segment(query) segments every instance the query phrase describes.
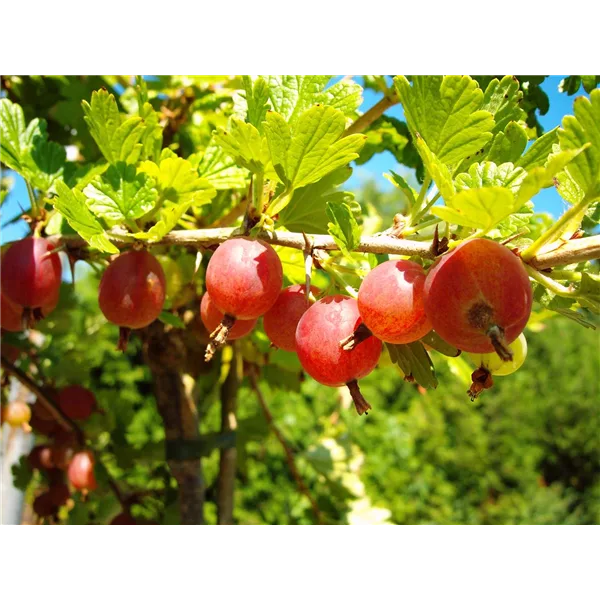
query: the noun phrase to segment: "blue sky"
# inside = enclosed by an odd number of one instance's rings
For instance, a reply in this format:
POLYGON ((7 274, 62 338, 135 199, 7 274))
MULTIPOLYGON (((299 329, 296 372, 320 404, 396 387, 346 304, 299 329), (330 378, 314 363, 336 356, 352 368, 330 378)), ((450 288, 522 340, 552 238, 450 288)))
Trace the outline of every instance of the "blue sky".
MULTIPOLYGON (((4 225, 21 212, 21 207, 25 209, 29 207, 29 201, 25 184, 21 177, 9 171, 10 176, 14 177, 15 185, 9 197, 3 206, 0 217, 2 244, 24 236, 28 231, 26 224, 21 221, 5 227, 4 225)), ((550 98, 550 109, 546 115, 538 117, 546 132, 561 124, 562 118, 568 114, 572 114, 574 96, 568 96, 558 91, 558 86, 563 76, 549 76, 541 86, 550 98)), ((389 189, 392 185, 381 175, 392 170, 401 171, 397 162, 388 151, 373 157, 367 164, 355 167, 353 175, 345 186, 355 190, 365 179, 375 179, 382 189, 389 189)), ((534 200, 536 212, 547 212, 556 217, 566 210, 567 204, 558 194, 554 188, 548 188, 540 193, 534 200)), ((378 101, 381 95, 367 89, 364 93, 364 100, 360 110, 364 112, 378 101)), ((399 104, 388 110, 386 114, 403 120, 403 109, 399 104)), ((582 88, 577 95, 585 94, 582 88)))

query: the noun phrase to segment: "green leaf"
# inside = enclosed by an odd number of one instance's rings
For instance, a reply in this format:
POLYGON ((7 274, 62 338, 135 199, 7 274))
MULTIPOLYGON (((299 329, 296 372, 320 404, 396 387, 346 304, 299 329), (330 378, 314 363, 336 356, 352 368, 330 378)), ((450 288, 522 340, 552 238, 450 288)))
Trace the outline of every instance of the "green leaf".
POLYGON ((584 147, 560 152, 551 156, 543 167, 539 166, 529 170, 528 174, 521 184, 517 197, 519 201, 516 208, 518 208, 535 196, 540 190, 554 185, 554 179, 560 172, 583 152, 586 150, 587 146, 584 147))
POLYGON ((495 124, 491 113, 482 109, 484 96, 476 81, 467 76, 414 76, 412 88, 405 76, 397 76, 394 80, 396 89, 403 106, 409 127, 413 135, 420 134, 433 154, 444 164, 453 166, 483 148, 491 139, 495 124))
POLYGON ((151 161, 146 161, 140 164, 138 172, 144 173, 153 178, 161 199, 177 204, 185 203, 189 206, 193 205, 199 207, 210 202, 216 194, 214 187, 207 179, 199 177, 188 160, 176 156, 162 159, 159 165, 151 161))
POLYGON ((34 142, 34 138, 45 135, 45 123, 37 119, 32 120, 26 127, 23 110, 20 105, 12 102, 6 98, 1 98, 0 103, 0 159, 6 166, 23 175, 27 166, 27 161, 34 142))
POLYGON ((160 156, 163 139, 163 129, 160 123, 160 117, 149 102, 145 102, 140 108, 139 115, 143 120, 144 124, 144 129, 140 139, 140 143, 142 147, 140 157, 156 159, 160 156))
POLYGON ((318 102, 319 95, 329 80, 330 76, 314 76, 272 75, 265 77, 269 90, 269 98, 272 109, 281 115, 283 119, 291 124, 307 109, 318 102))
POLYGON ((105 219, 110 223, 118 223, 126 220, 139 218, 151 210, 155 205, 158 198, 158 192, 155 188, 155 180, 142 172, 137 174, 135 166, 119 163, 115 166, 109 167, 105 174, 87 185, 83 191, 87 199, 87 205, 94 214, 105 219))
POLYGON ((366 134, 367 139, 359 157, 356 161, 357 164, 363 164, 367 162, 377 153, 388 151, 395 157, 398 162, 403 163, 405 159, 405 149, 410 142, 410 133, 405 123, 387 115, 384 115, 378 119, 367 129, 366 134))
POLYGON ((101 89, 92 93, 91 104, 83 100, 82 104, 85 115, 84 119, 87 124, 91 134, 106 160, 113 165, 119 162, 134 163, 138 160, 143 146, 138 143, 145 129, 145 125, 141 117, 130 117, 122 122, 115 98, 105 90, 101 89))
MULTIPOLYGON (((16 463, 11 466, 12 484, 15 488, 24 492, 26 491, 33 477, 34 473, 31 467, 27 455, 22 455, 16 463)), ((8 486, 10 481, 4 481, 4 485, 8 486)))
POLYGON ((213 185, 215 189, 221 190, 242 189, 247 186, 248 178, 247 172, 236 165, 234 159, 226 155, 223 149, 218 145, 212 138, 198 165, 198 174, 213 185))
POLYGON ((516 167, 511 163, 506 163, 499 166, 491 162, 485 162, 473 164, 469 169, 468 173, 461 173, 456 177, 455 182, 457 190, 486 187, 506 187, 516 194, 527 174, 522 168, 516 167))
POLYGON ((363 100, 362 93, 362 87, 357 83, 351 80, 342 80, 323 91, 317 99, 317 102, 334 108, 341 111, 345 116, 353 116, 361 105, 363 100))
POLYGON ((589 94, 591 94, 592 90, 600 85, 600 75, 581 75, 581 81, 585 91, 589 94))
POLYGON ((257 128, 253 125, 236 118, 231 117, 228 131, 218 126, 213 135, 215 141, 227 154, 233 158, 238 165, 255 173, 262 172, 269 159, 267 148, 263 145, 263 141, 257 128))
POLYGON ((485 187, 469 189, 458 192, 447 206, 434 206, 430 211, 435 215, 450 223, 456 224, 467 227, 487 231, 517 209, 517 200, 509 189, 501 187, 485 187))
POLYGON ((536 140, 524 155, 515 162, 515 166, 521 167, 528 171, 536 167, 543 166, 547 161, 548 157, 552 152, 553 145, 558 142, 558 127, 557 127, 543 135, 536 140))
POLYGON ((497 133, 494 138, 486 155, 486 159, 497 164, 502 164, 508 162, 514 163, 518 161, 526 147, 528 138, 526 132, 518 123, 511 121, 507 125, 505 130, 497 133))
POLYGON ((406 376, 412 376, 421 387, 436 389, 438 383, 433 365, 428 354, 421 343, 418 341, 408 344, 398 345, 386 343, 392 362, 398 366, 406 376))
POLYGON ((582 272, 582 278, 577 299, 580 304, 591 310, 596 314, 600 313, 600 275, 593 273, 582 272))
POLYGON ((242 81, 245 93, 246 109, 246 121, 254 126, 260 133, 262 130, 262 125, 269 107, 268 103, 269 95, 269 88, 267 83, 264 78, 259 77, 253 82, 250 76, 243 76, 242 81))
POLYGON ((46 193, 50 191, 57 180, 62 178, 66 159, 66 152, 63 146, 54 142, 50 142, 44 136, 40 136, 34 139, 33 147, 31 151, 31 157, 33 169, 28 169, 30 172, 29 180, 32 186, 46 193))
POLYGON ((511 121, 521 121, 526 117, 526 113, 519 106, 523 98, 523 94, 519 89, 519 81, 513 76, 507 75, 500 81, 494 78, 488 85, 484 94, 482 109, 486 110, 492 114, 495 122, 493 133, 502 133, 511 121))
POLYGON ((268 113, 266 122, 264 126, 273 164, 277 172, 289 189, 296 189, 317 181, 324 176, 356 158, 365 141, 365 136, 356 134, 340 138, 345 131, 345 119, 341 112, 329 107, 315 106, 302 114, 292 131, 282 117, 276 113, 268 113))
MULTIPOLYGON (((291 231, 303 231, 307 233, 327 233, 328 218, 326 210, 326 203, 350 203, 355 196, 350 192, 336 189, 351 176, 353 170, 348 166, 344 166, 330 173, 316 182, 308 185, 295 192, 291 201, 279 214, 278 225, 282 226, 291 231)), ((358 211, 360 215, 360 205, 358 211)))
POLYGON ((155 242, 161 239, 175 227, 185 212, 193 205, 195 205, 195 201, 191 199, 177 204, 170 204, 162 208, 160 214, 160 218, 156 224, 151 227, 148 231, 135 233, 134 237, 138 239, 150 240, 155 242))
POLYGON ((456 357, 460 355, 461 351, 444 341, 435 331, 432 330, 419 340, 421 343, 426 344, 442 354, 451 357, 456 357))
POLYGON ((118 253, 119 251, 112 243, 109 239, 101 224, 88 208, 86 204, 86 198, 82 192, 76 188, 72 190, 62 181, 57 181, 56 186, 57 195, 53 197, 51 201, 56 209, 66 218, 70 226, 84 239, 93 247, 104 252, 113 253, 118 253))
POLYGON ((451 200, 455 193, 455 187, 452 179, 452 175, 449 168, 439 160, 437 156, 431 152, 425 141, 418 135, 415 142, 415 146, 423 162, 424 167, 429 173, 441 194, 442 198, 446 201, 451 200))
POLYGON ((175 328, 181 329, 185 329, 185 325, 179 316, 176 315, 167 311, 163 311, 159 314, 158 318, 160 321, 175 328))
POLYGON ((384 177, 393 184, 396 188, 400 189, 403 194, 407 200, 408 206, 412 206, 417 199, 417 195, 416 193, 403 177, 393 171, 390 171, 390 174, 384 174, 384 177))
POLYGON ((351 259, 350 252, 356 249, 360 242, 360 229, 350 207, 344 203, 327 203, 327 214, 330 220, 328 227, 328 232, 333 237, 343 254, 351 259))
POLYGON ((576 157, 569 165, 567 169, 572 178, 585 192, 594 195, 600 194, 600 90, 593 90, 590 95, 590 100, 583 96, 575 99, 574 104, 574 116, 566 116, 562 122, 563 129, 559 129, 558 136, 561 149, 566 150, 579 149, 587 143, 591 143, 590 147, 582 154, 576 157))

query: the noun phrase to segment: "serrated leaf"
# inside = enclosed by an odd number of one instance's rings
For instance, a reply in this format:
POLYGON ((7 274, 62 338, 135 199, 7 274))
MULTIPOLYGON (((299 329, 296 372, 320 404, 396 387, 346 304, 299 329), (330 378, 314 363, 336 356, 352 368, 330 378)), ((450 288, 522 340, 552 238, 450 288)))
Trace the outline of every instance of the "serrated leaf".
POLYGON ((143 120, 144 124, 144 129, 139 141, 142 147, 140 158, 149 158, 156 159, 160 154, 163 141, 163 129, 160 123, 160 117, 149 102, 145 102, 140 108, 139 115, 143 120))
POLYGON ((263 145, 263 141, 257 128, 253 125, 233 117, 230 119, 229 130, 219 127, 214 132, 213 137, 215 141, 227 154, 233 158, 238 165, 249 170, 254 173, 263 171, 269 159, 267 148, 263 145))
POLYGON ((501 187, 487 187, 462 190, 455 195, 447 206, 435 206, 431 209, 431 213, 450 223, 481 230, 488 231, 498 223, 517 209, 517 201, 511 190, 501 187))
POLYGON ((586 151, 574 159, 567 168, 568 172, 578 185, 587 193, 595 195, 600 194, 600 90, 592 90, 589 100, 583 96, 576 98, 574 102, 574 116, 566 116, 561 123, 563 128, 558 131, 559 144, 562 150, 570 150, 579 149, 587 143, 591 144, 586 151))
POLYGON ((93 213, 111 223, 118 223, 126 220, 139 218, 151 210, 155 205, 159 194, 155 187, 155 180, 142 172, 136 173, 135 166, 119 163, 115 166, 110 166, 103 176, 96 179, 85 187, 83 192, 87 198, 87 205, 93 213))
POLYGON ((107 171, 110 165, 104 162, 97 164, 88 164, 80 166, 71 162, 67 162, 64 169, 64 182, 71 188, 77 187, 78 189, 82 190, 92 181, 107 171))
POLYGON ((383 115, 372 124, 366 131, 366 141, 359 157, 356 161, 356 164, 365 164, 377 153, 388 151, 402 164, 405 160, 405 149, 410 142, 410 133, 406 123, 387 115, 383 115))
POLYGON ((242 189, 246 187, 248 182, 248 175, 246 171, 236 165, 234 159, 226 155, 223 149, 211 140, 200 161, 197 170, 199 175, 210 182, 218 190, 242 189))
POLYGON ((397 345, 386 343, 392 362, 398 365, 405 376, 412 376, 421 387, 436 389, 438 383, 433 365, 429 356, 421 343, 418 341, 408 344, 397 345))
POLYGON ((360 242, 360 229, 350 207, 344 203, 327 203, 327 214, 330 220, 328 227, 329 234, 333 237, 343 254, 351 259, 350 252, 356 249, 360 242))
MULTIPOLYGON (((33 477, 34 473, 31 467, 27 455, 22 455, 16 463, 11 466, 12 485, 15 488, 24 492, 26 491, 33 477)), ((10 482, 5 480, 2 484, 8 488, 10 482)))
POLYGON ((271 75, 265 77, 269 90, 269 100, 273 110, 281 115, 283 119, 291 124, 307 109, 318 102, 317 98, 329 80, 330 76, 317 76, 271 75))
POLYGON ((153 241, 157 242, 173 229, 186 211, 193 205, 195 205, 195 201, 192 199, 175 205, 171 203, 161 209, 160 217, 156 224, 151 227, 148 231, 135 233, 134 238, 153 241))
MULTIPOLYGON (((341 112, 329 107, 315 106, 302 114, 292 131, 281 115, 274 113, 268 113, 264 127, 273 164, 277 172, 289 189, 297 189, 314 182, 355 159, 364 143, 365 137, 357 134, 347 136, 340 139, 345 129, 345 119, 341 112)), ((283 208, 279 207, 277 212, 283 208)))
POLYGON ((492 114, 495 122, 493 133, 502 133, 511 121, 518 121, 522 120, 526 117, 526 113, 521 109, 519 105, 523 98, 523 94, 519 89, 519 82, 515 77, 507 75, 500 81, 494 78, 488 85, 484 94, 482 109, 486 110, 492 114))
POLYGON ((523 168, 528 171, 536 167, 543 166, 547 161, 548 157, 552 152, 553 145, 558 142, 558 126, 552 130, 546 133, 537 139, 522 157, 515 162, 515 166, 523 168))
POLYGON ((431 330, 418 341, 429 346, 435 350, 446 356, 452 357, 456 357, 460 355, 461 351, 444 341, 435 331, 431 330))
POLYGON ((70 226, 84 239, 93 247, 104 252, 113 253, 118 253, 119 251, 109 239, 101 224, 88 208, 86 204, 86 198, 82 192, 76 188, 72 190, 62 181, 57 181, 56 186, 57 195, 53 197, 51 201, 56 209, 66 218, 70 226))
POLYGON ((12 102, 6 98, 1 98, 0 103, 0 159, 6 166, 23 175, 27 166, 27 160, 36 137, 45 135, 45 123, 36 118, 26 126, 22 107, 18 104, 12 102))
POLYGON ((560 172, 583 152, 586 150, 586 146, 575 149, 566 151, 551 155, 543 167, 535 167, 529 170, 527 177, 524 179, 519 189, 517 196, 519 202, 516 208, 518 208, 535 196, 540 190, 554 185, 554 179, 560 172))
POLYGON ((492 187, 505 187, 516 194, 527 174, 522 168, 514 167, 513 163, 507 163, 499 165, 486 161, 485 162, 472 164, 467 173, 462 173, 457 176, 455 180, 456 190, 462 190, 471 188, 492 187))
POLYGON ((269 89, 268 85, 264 78, 259 77, 253 82, 249 76, 243 76, 242 81, 245 93, 244 95, 246 105, 245 118, 247 122, 255 126, 260 133, 262 130, 262 124, 265 118, 268 109, 269 89))
POLYGON ((33 168, 28 169, 30 172, 29 182, 36 188, 46 193, 50 191, 56 181, 62 177, 66 159, 66 152, 63 146, 57 143, 48 141, 45 137, 39 136, 34 141, 31 151, 31 164, 33 168))
POLYGON ((85 114, 84 119, 97 145, 108 162, 114 165, 119 162, 134 163, 138 160, 143 146, 138 142, 146 129, 141 117, 130 117, 122 122, 115 98, 105 90, 101 89, 92 93, 91 103, 82 100, 83 109, 85 114))
MULTIPOLYGON (((292 231, 302 231, 306 233, 327 233, 328 217, 325 204, 347 202, 353 209, 356 204, 351 202, 355 196, 350 192, 337 189, 339 185, 346 181, 352 173, 352 169, 347 166, 336 170, 312 184, 306 186, 295 192, 291 201, 279 214, 278 224, 292 231)), ((360 205, 358 211, 360 215, 360 205)))
POLYGON ((447 166, 440 161, 436 155, 432 153, 430 149, 422 138, 418 136, 415 142, 415 146, 423 162, 424 167, 429 173, 441 194, 442 198, 446 201, 451 200, 455 193, 455 188, 450 170, 447 166))
POLYGON ((158 318, 160 321, 166 324, 179 329, 184 329, 185 325, 179 316, 176 315, 167 311, 163 311, 159 314, 158 318))
POLYGON ((412 87, 404 76, 397 76, 394 80, 396 89, 403 106, 409 127, 413 135, 419 133, 432 153, 444 164, 452 166, 483 148, 491 139, 495 124, 491 113, 482 109, 484 96, 476 81, 467 76, 414 76, 412 87))
POLYGON ((177 204, 185 203, 189 206, 199 207, 210 202, 212 198, 216 195, 216 191, 212 185, 207 179, 199 177, 189 161, 176 156, 166 158, 162 158, 159 165, 151 161, 143 161, 138 168, 138 172, 144 173, 153 178, 161 199, 177 204))
POLYGON ((354 81, 350 80, 342 80, 322 91, 317 100, 317 102, 341 111, 345 116, 352 116, 358 109, 361 105, 363 100, 362 95, 362 87, 354 81))
POLYGON ((528 139, 525 131, 517 122, 509 122, 504 131, 498 132, 495 136, 486 155, 486 159, 497 164, 501 164, 509 162, 515 163, 521 156, 526 147, 528 139))

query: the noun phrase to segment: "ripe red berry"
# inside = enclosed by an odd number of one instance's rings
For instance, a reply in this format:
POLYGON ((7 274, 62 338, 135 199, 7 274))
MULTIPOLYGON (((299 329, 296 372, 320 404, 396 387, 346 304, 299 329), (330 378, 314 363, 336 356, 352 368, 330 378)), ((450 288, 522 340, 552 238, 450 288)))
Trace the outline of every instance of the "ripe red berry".
POLYGON ((7 423, 10 427, 20 427, 30 422, 32 414, 30 406, 24 401, 17 400, 8 403, 2 407, 2 421, 7 423))
POLYGON ((23 330, 23 307, 13 302, 3 293, 0 294, 0 327, 4 330, 12 332, 17 332, 23 330))
POLYGON ((94 395, 91 391, 84 387, 79 385, 70 385, 60 390, 58 394, 58 404, 63 413, 73 420, 84 420, 89 418, 95 409, 96 404, 96 400, 94 395))
MULTIPOLYGON (((303 315, 313 302, 307 299, 305 285, 293 285, 281 291, 275 303, 263 318, 263 325, 266 334, 275 347, 292 352, 296 351, 296 343, 295 336, 298 323, 303 315)), ((311 292, 315 295, 319 293, 319 289, 311 285, 311 292)))
POLYGON ((73 457, 70 463, 67 474, 70 482, 76 489, 92 491, 96 489, 97 485, 94 473, 95 460, 92 453, 86 450, 76 453, 73 457))
POLYGON ((59 256, 56 252, 50 253, 56 248, 45 239, 41 238, 28 237, 14 243, 4 254, 2 258, 2 291, 12 302, 23 307, 28 311, 39 309, 53 299, 60 287, 62 270, 59 256))
POLYGON ((127 512, 123 512, 118 515, 111 520, 110 525, 137 525, 137 521, 127 512))
POLYGON ((52 502, 53 506, 57 508, 64 505, 70 497, 70 492, 68 486, 63 482, 58 482, 51 485, 47 493, 50 501, 52 502))
POLYGON ((422 267, 417 263, 406 260, 396 260, 382 263, 373 269, 363 280, 358 293, 358 307, 364 323, 372 333, 383 341, 395 344, 405 344, 416 341, 431 330, 431 325, 425 313, 423 301, 423 290, 426 277, 422 267))
POLYGON ((425 309, 435 331, 447 342, 464 351, 476 353, 487 353, 495 351, 505 360, 510 360, 512 354, 507 345, 516 339, 525 327, 531 311, 532 291, 527 273, 520 259, 505 246, 486 239, 475 239, 464 243, 441 258, 428 273, 425 285, 425 309))
POLYGON ((46 469, 48 470, 54 468, 54 464, 52 458, 52 450, 50 446, 46 444, 36 446, 31 450, 28 456, 29 465, 34 469, 46 469))
POLYGON ((362 413, 371 408, 359 392, 357 381, 370 373, 376 366, 382 352, 382 342, 374 336, 369 337, 348 352, 340 347, 339 341, 353 333, 362 322, 355 299, 339 295, 324 297, 312 305, 300 319, 296 332, 296 349, 301 363, 306 372, 319 382, 328 386, 337 387, 345 384, 349 387, 358 413, 362 413))
POLYGON ((166 287, 163 269, 154 256, 145 250, 124 252, 108 266, 100 282, 99 295, 99 305, 107 320, 119 326, 121 330, 121 334, 118 349, 125 350, 127 345, 127 340, 131 329, 139 329, 147 326, 157 318, 162 310, 165 298, 165 291, 166 287))
POLYGON ((35 498, 33 505, 33 509, 36 514, 40 517, 48 517, 54 515, 56 512, 56 506, 51 495, 46 491, 35 498))
MULTIPOLYGON (((201 302, 201 318, 204 325, 209 332, 214 331, 220 324, 224 315, 213 303, 208 292, 203 295, 201 302)), ((229 341, 241 338, 251 332, 257 322, 257 318, 252 320, 237 320, 229 331, 228 336, 229 341)))
POLYGON ((207 351, 206 360, 210 360, 215 350, 226 342, 229 331, 237 320, 251 320, 260 317, 270 309, 278 297, 283 281, 283 269, 277 253, 267 244, 261 241, 238 238, 233 238, 222 243, 212 256, 206 271, 206 287, 213 303, 224 315, 222 322, 211 334, 211 344, 207 351))

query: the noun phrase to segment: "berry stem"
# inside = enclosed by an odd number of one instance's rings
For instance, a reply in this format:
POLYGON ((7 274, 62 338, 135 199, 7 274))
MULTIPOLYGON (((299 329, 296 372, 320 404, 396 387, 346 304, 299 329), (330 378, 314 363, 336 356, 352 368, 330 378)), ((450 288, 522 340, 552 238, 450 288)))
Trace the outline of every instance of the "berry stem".
POLYGON ((371 405, 366 401, 361 392, 356 379, 351 381, 346 383, 346 385, 349 390, 358 414, 360 415, 364 414, 368 414, 367 410, 371 410, 371 405))
POLYGON ((119 327, 119 339, 117 347, 117 350, 122 350, 120 351, 125 352, 127 348, 129 339, 131 334, 131 329, 126 327, 119 327))
POLYGON ((220 324, 210 335, 211 340, 206 349, 205 356, 205 362, 209 362, 213 358, 216 351, 226 343, 231 329, 234 325, 236 321, 235 317, 229 314, 225 314, 220 324))
POLYGON ((486 334, 489 338, 496 352, 501 359, 506 362, 513 360, 513 353, 512 351, 506 342, 504 335, 504 330, 500 327, 496 325, 492 325, 487 331, 486 334))
POLYGON ((364 323, 361 323, 355 331, 350 335, 340 341, 339 344, 342 349, 346 351, 350 351, 363 341, 367 339, 373 335, 372 333, 364 323))

